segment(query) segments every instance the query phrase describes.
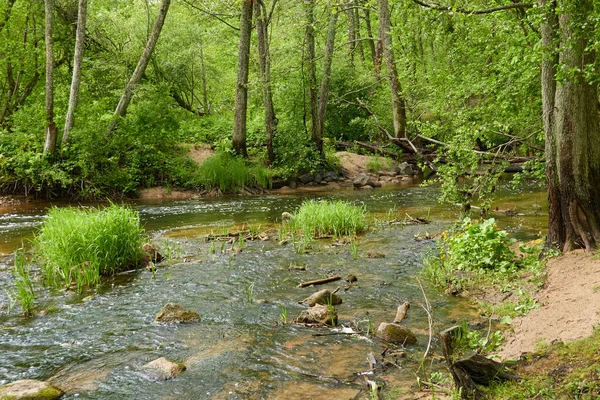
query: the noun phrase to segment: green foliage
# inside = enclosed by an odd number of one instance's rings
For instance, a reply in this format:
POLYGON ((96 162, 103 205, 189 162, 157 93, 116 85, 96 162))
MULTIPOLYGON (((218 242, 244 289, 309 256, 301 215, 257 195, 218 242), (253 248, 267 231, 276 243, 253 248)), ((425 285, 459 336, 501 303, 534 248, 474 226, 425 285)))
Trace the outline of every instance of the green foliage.
POLYGON ((257 165, 251 166, 247 166, 244 160, 234 156, 227 152, 222 152, 211 157, 202 163, 197 174, 197 181, 199 185, 205 188, 218 188, 224 192, 236 191, 246 186, 255 186, 267 188, 271 186, 272 180, 272 171, 262 166, 257 165))
POLYGON ((315 237, 331 235, 336 237, 356 235, 362 232, 366 229, 365 215, 365 208, 342 201, 321 201, 309 200, 303 202, 294 217, 292 221, 293 228, 303 233, 305 237, 311 238, 315 237))
POLYGON ((458 334, 455 338, 454 345, 455 354, 459 357, 467 351, 474 351, 480 354, 488 354, 500 349, 504 342, 504 336, 501 331, 487 332, 483 332, 475 330, 470 330, 466 324, 461 324, 458 334))
POLYGON ((142 244, 144 236, 137 212, 127 208, 112 204, 103 209, 52 208, 35 239, 35 250, 42 263, 44 274, 48 283, 57 286, 68 286, 74 283, 80 292, 84 287, 96 284, 102 275, 112 275, 120 271, 138 266, 142 261, 142 244))
POLYGON ((388 169, 391 165, 391 161, 390 159, 386 157, 386 158, 375 156, 374 156, 369 159, 365 165, 367 171, 372 173, 376 173, 381 170, 388 169))
POLYGON ((31 281, 29 268, 27 265, 25 255, 22 249, 20 249, 15 252, 14 264, 14 268, 16 291, 15 295, 21 306, 22 311, 24 315, 30 315, 33 313, 35 296, 33 285, 31 281))

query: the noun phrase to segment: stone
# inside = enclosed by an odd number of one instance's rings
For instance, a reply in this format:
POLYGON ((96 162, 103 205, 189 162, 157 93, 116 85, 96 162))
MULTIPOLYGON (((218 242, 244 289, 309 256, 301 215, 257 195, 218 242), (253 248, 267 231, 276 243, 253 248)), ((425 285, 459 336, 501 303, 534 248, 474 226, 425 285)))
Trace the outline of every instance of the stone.
POLYGON ((163 357, 162 357, 142 366, 156 379, 161 380, 168 380, 173 379, 179 376, 186 368, 184 364, 172 362, 163 357))
POLYGON ((167 303, 160 311, 155 318, 155 322, 166 323, 177 323, 196 322, 200 321, 200 317, 198 313, 188 310, 175 303, 167 303))
POLYGON ((416 172, 415 171, 411 164, 410 164, 406 162, 402 162, 402 163, 398 165, 399 173, 401 175, 415 175, 416 172))
POLYGON ((385 258, 385 254, 375 251, 369 251, 367 254, 367 258, 376 259, 381 258, 385 258))
POLYGON ((357 174, 353 181, 354 186, 359 188, 367 185, 372 186, 373 181, 371 177, 363 173, 358 173, 360 174, 357 174))
POLYGON ((323 176, 322 178, 321 174, 318 173, 314 175, 314 181, 316 184, 320 184, 323 179, 323 176))
POLYGON ((350 274, 345 277, 345 281, 349 282, 350 283, 356 282, 358 280, 356 276, 354 274, 350 274))
POLYGON ((324 178, 323 179, 327 182, 337 181, 339 178, 337 174, 333 171, 328 171, 324 174, 324 178))
POLYGON ((143 251, 149 260, 150 261, 154 262, 154 263, 162 261, 164 258, 159 252, 157 247, 154 245, 150 243, 144 243, 142 247, 143 251))
POLYGON ((324 289, 315 293, 302 301, 301 303, 305 304, 311 307, 315 306, 316 304, 327 305, 331 304, 332 305, 337 305, 342 304, 342 299, 337 294, 331 293, 328 289, 324 289))
POLYGON ((313 181, 314 178, 312 174, 307 174, 309 173, 305 174, 304 174, 298 177, 299 181, 303 184, 306 184, 312 181, 313 181))
POLYGON ((290 181, 289 184, 289 188, 292 189, 296 189, 297 187, 297 182, 295 181, 290 181))
POLYGON ((413 332, 407 328, 399 324, 393 323, 381 323, 377 329, 376 336, 384 340, 392 343, 401 344, 417 344, 417 339, 413 332))
POLYGON ((329 306, 317 304, 308 309, 301 312, 299 316, 295 319, 295 323, 315 324, 319 324, 335 326, 337 323, 338 316, 335 307, 331 306, 331 311, 329 306))
POLYGON ((391 171, 379 171, 377 172, 380 177, 386 177, 390 178, 395 176, 398 174, 393 170, 389 170, 391 171))
POLYGON ((289 212, 283 212, 281 218, 282 216, 282 220, 288 220, 293 218, 293 214, 292 214, 289 212))
POLYGON ((362 186, 358 189, 363 190, 372 190, 374 189, 373 186, 369 185, 364 185, 366 186, 362 186))
POLYGON ((30 379, 24 379, 0 386, 0 399, 5 400, 53 400, 58 399, 62 396, 63 392, 57 388, 46 382, 30 379))

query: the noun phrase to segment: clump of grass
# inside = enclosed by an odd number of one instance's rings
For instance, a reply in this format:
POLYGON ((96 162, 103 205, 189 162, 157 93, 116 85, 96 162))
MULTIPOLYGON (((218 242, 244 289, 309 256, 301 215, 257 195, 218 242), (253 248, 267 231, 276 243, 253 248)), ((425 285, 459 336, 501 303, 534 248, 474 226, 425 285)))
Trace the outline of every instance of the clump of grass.
POLYGON ((305 237, 309 238, 332 235, 335 237, 356 235, 362 232, 366 229, 365 214, 365 207, 356 206, 344 201, 321 201, 310 200, 303 202, 292 221, 293 228, 303 233, 305 237))
POLYGON ((15 295, 21 306, 23 315, 27 316, 32 315, 34 307, 35 294, 32 282, 31 282, 29 269, 26 265, 26 260, 22 250, 18 250, 15 252, 14 267, 14 272, 16 277, 15 284, 17 289, 15 295))
POLYGON ((218 188, 223 192, 232 192, 240 190, 245 186, 256 186, 266 188, 271 187, 272 181, 272 171, 265 167, 256 165, 254 166, 248 166, 243 159, 234 156, 227 152, 223 152, 215 155, 203 162, 198 171, 198 181, 199 185, 207 189, 214 188, 218 188))
POLYGON ((104 209, 53 208, 49 211, 48 217, 34 240, 36 253, 41 260, 44 274, 48 283, 57 286, 68 286, 75 282, 78 291, 82 291, 84 287, 96 284, 102 275, 112 275, 120 271, 137 266, 142 262, 142 245, 144 236, 137 212, 127 208, 112 204, 104 209))

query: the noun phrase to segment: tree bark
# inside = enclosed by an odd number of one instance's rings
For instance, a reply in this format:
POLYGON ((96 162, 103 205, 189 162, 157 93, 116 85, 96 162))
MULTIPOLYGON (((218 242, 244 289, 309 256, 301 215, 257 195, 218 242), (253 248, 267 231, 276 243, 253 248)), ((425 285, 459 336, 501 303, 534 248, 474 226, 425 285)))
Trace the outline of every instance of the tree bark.
POLYGON ((405 137, 406 133, 406 116, 405 101, 403 97, 395 62, 392 45, 390 14, 389 9, 388 0, 379 0, 380 39, 389 79, 391 92, 394 130, 394 135, 396 138, 405 137))
POLYGON ((243 0, 240 29, 240 37, 238 57, 236 93, 234 123, 232 142, 233 148, 237 155, 247 157, 246 132, 247 105, 248 91, 249 56, 252 25, 252 13, 254 0, 243 0))
POLYGON ((331 68, 334 50, 336 31, 337 21, 339 13, 330 11, 328 29, 325 50, 323 70, 323 75, 321 79, 321 85, 319 95, 318 122, 318 131, 317 135, 314 139, 320 153, 323 154, 323 137, 326 118, 327 102, 330 82, 331 68))
POLYGON ((207 82, 206 71, 204 61, 203 45, 201 42, 199 48, 200 65, 201 71, 202 93, 203 104, 204 114, 208 115, 211 113, 209 100, 208 97, 207 82))
POLYGON ((356 48, 356 33, 355 28, 354 7, 353 9, 354 4, 354 0, 349 0, 346 5, 347 8, 346 13, 347 11, 348 34, 348 55, 351 67, 355 66, 354 65, 354 52, 356 48))
MULTIPOLYGON (((368 7, 364 7, 365 26, 367 31, 368 38, 373 38, 373 33, 371 25, 371 15, 369 10, 368 7)), ((368 42, 369 47, 374 68, 375 68, 377 64, 376 59, 376 55, 375 40, 369 39, 368 42)))
POLYGON ((255 1, 255 13, 257 36, 259 57, 261 81, 263 92, 263 100, 265 112, 265 128, 267 149, 268 165, 274 164, 273 137, 277 128, 277 122, 274 107, 271 86, 270 56, 268 39, 267 34, 267 18, 265 6, 262 0, 255 1))
POLYGON ((596 55, 588 46, 588 37, 592 37, 588 30, 592 23, 584 24, 591 16, 594 6, 592 0, 572 1, 564 1, 561 7, 565 12, 557 16, 557 7, 548 0, 542 0, 542 5, 548 6, 548 14, 541 27, 544 48, 551 51, 549 58, 547 52, 542 67, 542 85, 544 126, 547 140, 546 148, 549 206, 549 231, 547 241, 547 246, 556 246, 566 252, 578 247, 584 247, 587 251, 596 247, 600 241, 600 128, 599 107, 596 83, 588 82, 582 71, 585 66, 594 64, 596 55), (553 53, 558 55, 563 71, 573 71, 564 73, 558 86, 553 53))
POLYGON ((79 0, 78 13, 74 59, 74 63, 71 87, 68 107, 62 139, 62 143, 63 145, 67 143, 69 139, 69 133, 74 125, 75 111, 77 107, 81 77, 82 63, 84 50, 85 32, 87 9, 87 0, 79 0))
POLYGON ((160 35, 170 4, 171 0, 162 0, 160 9, 157 18, 154 23, 151 34, 147 41, 146 45, 131 78, 127 84, 124 91, 115 110, 113 118, 109 124, 106 134, 110 135, 117 127, 119 119, 125 117, 129 105, 134 93, 135 89, 141 80, 144 74, 160 35))
POLYGON ((56 148, 57 135, 58 133, 56 124, 54 120, 53 95, 53 72, 54 68, 53 49, 53 0, 44 0, 45 12, 45 37, 46 69, 45 100, 45 108, 46 120, 44 153, 53 154, 56 148))
POLYGON ((314 34, 315 27, 314 6, 314 0, 305 0, 305 8, 307 23, 305 34, 305 42, 306 46, 305 53, 306 72, 309 97, 309 104, 311 119, 311 136, 313 141, 318 148, 320 144, 319 131, 320 133, 318 113, 318 99, 316 73, 315 39, 314 34))

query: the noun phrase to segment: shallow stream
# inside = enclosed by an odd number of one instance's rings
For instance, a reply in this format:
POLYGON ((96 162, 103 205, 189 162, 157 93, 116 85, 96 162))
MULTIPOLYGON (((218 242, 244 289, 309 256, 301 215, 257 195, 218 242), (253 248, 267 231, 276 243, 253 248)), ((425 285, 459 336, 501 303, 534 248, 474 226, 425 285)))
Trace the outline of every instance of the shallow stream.
MULTIPOLYGON (((17 304, 9 314, 9 296, 5 290, 0 290, 0 385, 22 378, 48 379, 68 391, 65 399, 332 399, 369 398, 362 372, 370 370, 366 355, 371 352, 380 363, 386 344, 376 339, 339 333, 326 328, 311 328, 291 323, 303 308, 298 302, 321 288, 339 289, 343 302, 338 308, 340 325, 363 330, 394 318, 396 306, 407 300, 413 303, 404 324, 416 333, 419 344, 402 349, 402 355, 386 355, 387 367, 378 366, 368 378, 377 381, 386 393, 410 398, 415 385, 415 374, 428 342, 428 322, 426 312, 417 304, 425 300, 416 279, 422 264, 422 254, 434 244, 432 240, 416 241, 414 237, 438 232, 455 217, 455 210, 436 205, 437 190, 431 187, 386 188, 369 192, 350 191, 327 194, 300 194, 158 202, 133 203, 153 241, 174 257, 155 271, 144 270, 111 278, 94 290, 79 294, 37 288, 38 315, 22 318, 17 304), (298 253, 293 244, 279 245, 274 226, 283 211, 292 211, 306 198, 339 198, 365 205, 369 213, 384 218, 390 211, 399 216, 428 217, 435 222, 428 225, 379 225, 375 230, 359 237, 356 255, 351 246, 328 240, 317 241, 308 253, 298 253), (232 245, 204 241, 206 233, 239 230, 252 224, 270 232, 270 241, 247 241, 242 252, 228 251, 232 245), (159 309, 167 302, 175 302, 200 314, 202 322, 168 326, 152 322, 159 309), (187 370, 177 379, 165 382, 154 381, 145 374, 141 365, 160 357, 185 363, 187 370), (354 274, 359 280, 346 291, 342 280, 316 288, 297 288, 299 282, 335 275, 354 274), (367 258, 369 251, 383 253, 386 258, 367 258), (290 265, 306 266, 305 270, 289 270, 290 265)), ((50 204, 36 203, 0 210, 0 267, 0 287, 11 291, 10 253, 33 234, 42 221, 50 204)), ((528 189, 520 193, 503 191, 498 202, 499 209, 515 209, 520 215, 499 218, 501 226, 524 238, 532 238, 545 229, 545 194, 539 189, 528 189)), ((425 284, 425 290, 432 305, 436 330, 460 320, 475 320, 479 318, 465 301, 444 295, 425 284)), ((434 367, 441 363, 435 357, 427 362, 434 367)), ((438 344, 434 339, 433 351, 439 353, 438 344)))

